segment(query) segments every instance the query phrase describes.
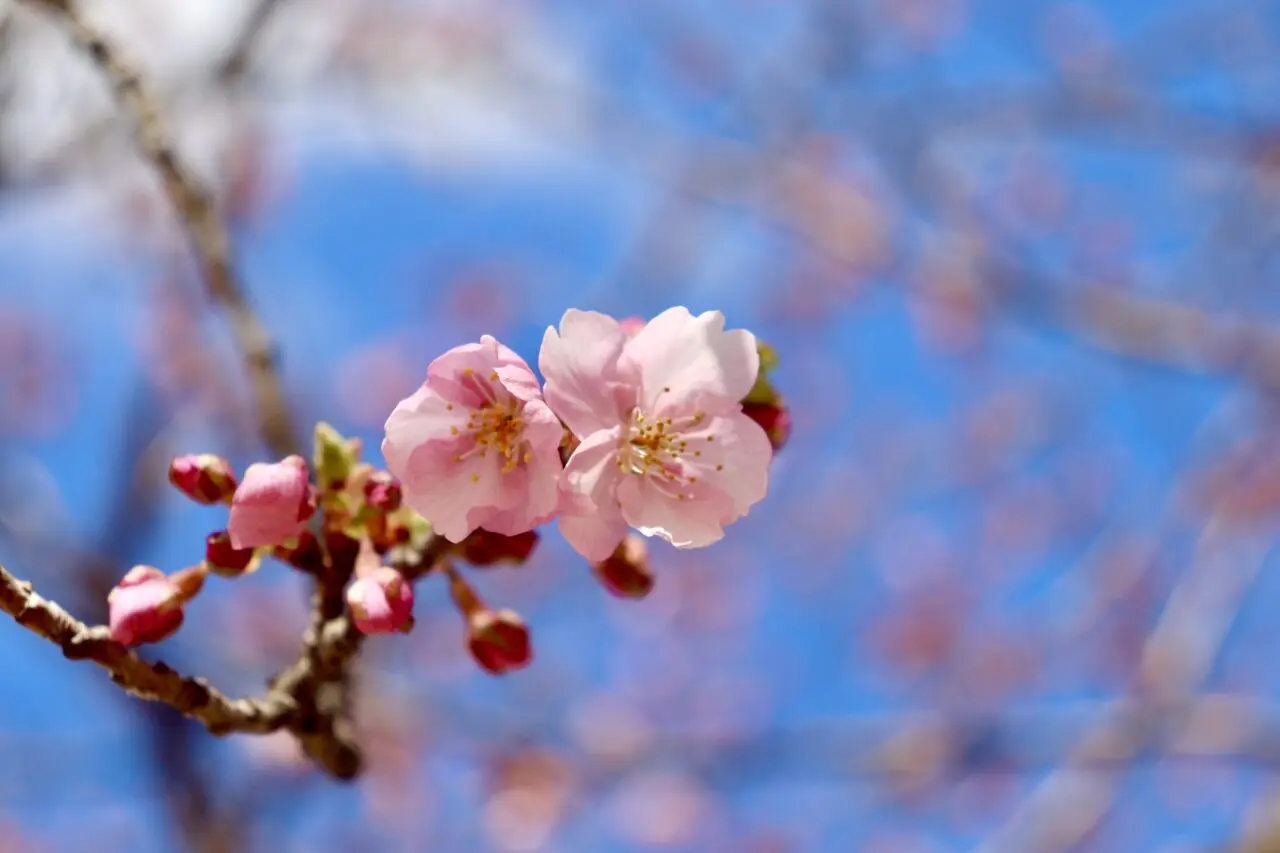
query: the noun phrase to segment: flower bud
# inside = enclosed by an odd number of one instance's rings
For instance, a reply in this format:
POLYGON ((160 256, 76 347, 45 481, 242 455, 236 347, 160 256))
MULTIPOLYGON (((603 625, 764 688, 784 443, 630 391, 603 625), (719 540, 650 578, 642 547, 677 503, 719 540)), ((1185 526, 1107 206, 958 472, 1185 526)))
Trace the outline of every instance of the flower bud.
POLYGON ((204 505, 210 505, 229 502, 237 487, 236 478, 228 462, 221 457, 211 454, 192 454, 174 458, 170 464, 168 474, 169 482, 190 499, 204 505))
POLYGON ((346 600, 351 610, 355 624, 362 633, 369 634, 407 632, 412 628, 414 595, 412 585, 398 572, 390 567, 380 566, 355 579, 346 591, 346 600))
POLYGON ((158 642, 175 633, 183 622, 183 604, 195 596, 203 585, 203 570, 186 570, 169 577, 155 567, 140 565, 131 569, 108 594, 110 636, 113 640, 127 646, 158 642))
POLYGON ((345 487, 357 464, 362 450, 362 442, 358 439, 346 439, 327 423, 319 422, 314 431, 313 462, 320 487, 327 492, 338 491, 345 487))
POLYGON ((647 596, 654 586, 655 578, 648 564, 648 548, 643 538, 634 534, 628 534, 609 558, 592 566, 594 574, 607 591, 618 597, 639 599, 647 596))
POLYGON ((232 545, 230 535, 227 531, 218 531, 207 535, 206 542, 205 562, 208 569, 223 577, 236 577, 255 571, 261 561, 255 548, 237 549, 232 545))
POLYGON ((520 564, 526 561, 539 540, 539 534, 533 530, 512 536, 501 535, 479 528, 474 531, 459 545, 458 550, 463 559, 474 566, 489 566, 497 563, 506 562, 520 564))
POLYGON ((789 410, 780 399, 775 402, 765 403, 747 403, 743 405, 743 413, 759 424, 765 431, 775 452, 781 449, 787 442, 790 436, 792 425, 789 410))
POLYGON ((482 607, 468 614, 467 623, 469 651, 478 664, 489 673, 499 675, 525 667, 530 663, 532 656, 529 630, 518 614, 510 610, 493 611, 482 607))
POLYGON ((300 535, 305 523, 316 510, 315 494, 310 484, 307 464, 300 456, 294 455, 276 463, 256 463, 249 466, 232 500, 228 528, 232 543, 237 549, 281 544, 300 535))
POLYGON ((383 513, 395 512, 400 506, 402 498, 402 491, 399 481, 387 471, 374 471, 364 481, 363 490, 367 503, 370 507, 383 513))

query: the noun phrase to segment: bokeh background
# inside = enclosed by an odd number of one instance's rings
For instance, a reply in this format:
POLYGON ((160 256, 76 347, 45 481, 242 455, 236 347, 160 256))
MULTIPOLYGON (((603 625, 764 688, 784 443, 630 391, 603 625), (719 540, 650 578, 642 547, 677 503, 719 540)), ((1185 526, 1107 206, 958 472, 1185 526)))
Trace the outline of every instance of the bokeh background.
MULTIPOLYGON (((383 419, 441 350, 491 332, 533 361, 542 330, 570 306, 649 316, 673 304, 722 311, 775 346, 796 430, 775 464, 770 497, 713 549, 652 548, 658 587, 643 603, 612 600, 551 528, 529 565, 473 573, 488 600, 518 609, 534 628, 535 665, 495 680, 467 660, 460 621, 440 584, 422 585, 415 633, 367 643, 357 699, 369 773, 347 786, 313 772, 286 736, 215 739, 164 709, 123 697, 102 674, 11 624, 0 628, 0 851, 689 851, 697 853, 1278 850, 1280 568, 1271 552, 1280 505, 1278 229, 1280 205, 1280 4, 1269 0, 654 0, 592 3, 564 0, 84 0, 85 14, 121 45, 163 100, 183 155, 218 196, 253 303, 278 340, 294 414, 363 436, 375 461, 383 419)), ((206 298, 173 217, 97 73, 50 21, 11 1, 0 13, 0 558, 86 620, 102 621, 108 588, 135 561, 173 569, 195 562, 220 513, 187 504, 164 485, 164 464, 175 452, 218 451, 242 465, 262 456, 242 368, 223 318, 206 298)), ((212 583, 158 655, 235 693, 253 692, 293 655, 306 618, 303 580, 274 563, 246 580, 212 583)))

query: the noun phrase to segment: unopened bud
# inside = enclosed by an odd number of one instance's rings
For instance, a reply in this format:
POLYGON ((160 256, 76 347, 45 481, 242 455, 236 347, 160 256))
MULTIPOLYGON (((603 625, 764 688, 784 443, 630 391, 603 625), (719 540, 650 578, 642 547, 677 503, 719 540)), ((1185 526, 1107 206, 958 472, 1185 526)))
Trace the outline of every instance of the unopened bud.
POLYGON ((310 530, 303 529, 299 534, 290 544, 275 546, 272 552, 276 558, 298 569, 315 575, 322 570, 324 565, 324 555, 318 539, 310 530))
POLYGON ((315 427, 313 459, 318 485, 327 492, 341 490, 346 486, 360 457, 362 445, 359 439, 346 439, 327 423, 321 422, 315 427))
POLYGON ((131 569, 108 594, 110 636, 113 640, 127 646, 159 642, 176 632, 183 622, 183 605, 197 594, 203 584, 204 572, 189 569, 169 577, 155 567, 140 565, 131 569))
POLYGON ((526 667, 531 662, 532 654, 529 629, 517 613, 510 610, 492 611, 485 608, 470 613, 467 622, 469 651, 478 664, 489 673, 499 675, 526 667))
POLYGON ((300 456, 294 455, 276 463, 256 463, 248 467, 232 501, 228 527, 232 543, 239 548, 279 545, 297 537, 316 508, 315 494, 310 484, 307 464, 300 456))
POLYGON ((458 547, 458 551, 462 558, 474 566, 488 566, 504 562, 520 564, 527 560, 539 540, 539 534, 533 530, 511 536, 494 533, 477 527, 458 547))
POLYGON ((255 548, 236 549, 233 545, 228 531, 218 531, 207 535, 206 542, 205 563, 212 572, 224 577, 236 577, 255 571, 260 563, 260 559, 255 548))
POLYGON ((593 573, 608 592, 618 597, 638 599, 647 596, 653 589, 655 578, 648 564, 648 548, 643 538, 634 534, 628 534, 609 558, 592 566, 593 573))
POLYGON ((402 490, 399 481, 387 471, 374 471, 364 481, 363 490, 367 504, 372 508, 382 513, 394 512, 400 507, 402 499, 402 490))
POLYGON ((356 578, 346 591, 346 599, 356 625, 362 633, 369 634, 408 632, 413 624, 412 614, 414 599, 413 586, 397 571, 387 566, 380 566, 356 578))
POLYGON ((170 464, 168 474, 169 482, 187 497, 200 504, 209 505, 230 502, 237 488, 236 477, 229 463, 221 457, 211 454, 192 454, 174 458, 170 464))
POLYGON ((791 433, 792 425, 790 414, 788 409, 780 399, 770 403, 747 403, 743 405, 743 413, 760 425, 765 431, 775 452, 781 449, 788 441, 791 433))

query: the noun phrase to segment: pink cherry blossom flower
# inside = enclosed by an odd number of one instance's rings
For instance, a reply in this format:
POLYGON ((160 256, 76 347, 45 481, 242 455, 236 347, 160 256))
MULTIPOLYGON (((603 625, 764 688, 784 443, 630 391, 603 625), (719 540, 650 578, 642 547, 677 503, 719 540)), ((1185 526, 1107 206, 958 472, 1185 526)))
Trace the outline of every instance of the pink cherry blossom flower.
POLYGON ((160 570, 151 566, 140 565, 132 568, 108 594, 110 638, 127 646, 157 642, 173 634, 181 625, 184 619, 182 590, 160 570))
POLYGON ((282 544, 298 536, 316 508, 315 496, 310 484, 307 463, 300 456, 292 455, 277 463, 255 463, 249 466, 232 499, 228 527, 232 545, 238 549, 282 544))
POLYGON ((724 526, 745 515, 766 494, 772 449, 764 430, 742 412, 740 401, 755 383, 760 361, 754 336, 743 330, 725 331, 723 314, 711 311, 695 317, 683 306, 662 312, 631 337, 615 319, 600 313, 569 310, 558 328, 547 328, 539 358, 548 403, 581 441, 566 465, 562 481, 561 529, 572 546, 593 563, 610 557, 630 526, 682 548, 703 547, 722 539, 724 526))
POLYGON ((478 528, 510 536, 529 530, 555 516, 558 500, 558 480, 562 470, 558 449, 564 428, 543 399, 537 379, 530 367, 514 352, 486 334, 479 343, 457 346, 430 363, 426 383, 397 406, 387 421, 382 449, 389 470, 401 481, 404 503, 424 517, 448 540, 457 544, 478 528))

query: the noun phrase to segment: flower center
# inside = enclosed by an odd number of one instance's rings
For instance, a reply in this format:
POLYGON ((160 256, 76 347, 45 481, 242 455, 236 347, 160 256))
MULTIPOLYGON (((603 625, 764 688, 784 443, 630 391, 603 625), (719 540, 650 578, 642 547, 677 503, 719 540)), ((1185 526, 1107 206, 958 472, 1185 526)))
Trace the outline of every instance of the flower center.
MULTIPOLYGON (((697 476, 691 476, 684 460, 691 452, 689 448, 690 441, 684 434, 701 425, 705 416, 700 411, 679 420, 670 417, 651 419, 638 409, 633 411, 630 425, 616 455, 616 463, 621 473, 650 476, 681 500, 688 496, 682 491, 675 491, 697 482, 697 476)), ((713 437, 708 436, 700 440, 713 441, 713 437)), ((700 456, 702 451, 694 450, 692 454, 700 456)))
MULTIPOLYGON (((468 451, 455 455, 455 461, 460 462, 475 455, 484 460, 491 449, 505 460, 501 469, 503 473, 513 471, 521 462, 528 463, 533 457, 523 437, 522 403, 510 395, 500 395, 491 383, 498 381, 497 373, 493 372, 485 379, 468 369, 464 373, 463 382, 486 402, 472 411, 464 428, 460 432, 455 426, 454 431, 472 437, 474 443, 468 451)), ((480 475, 472 474, 472 480, 477 481, 480 475)))

